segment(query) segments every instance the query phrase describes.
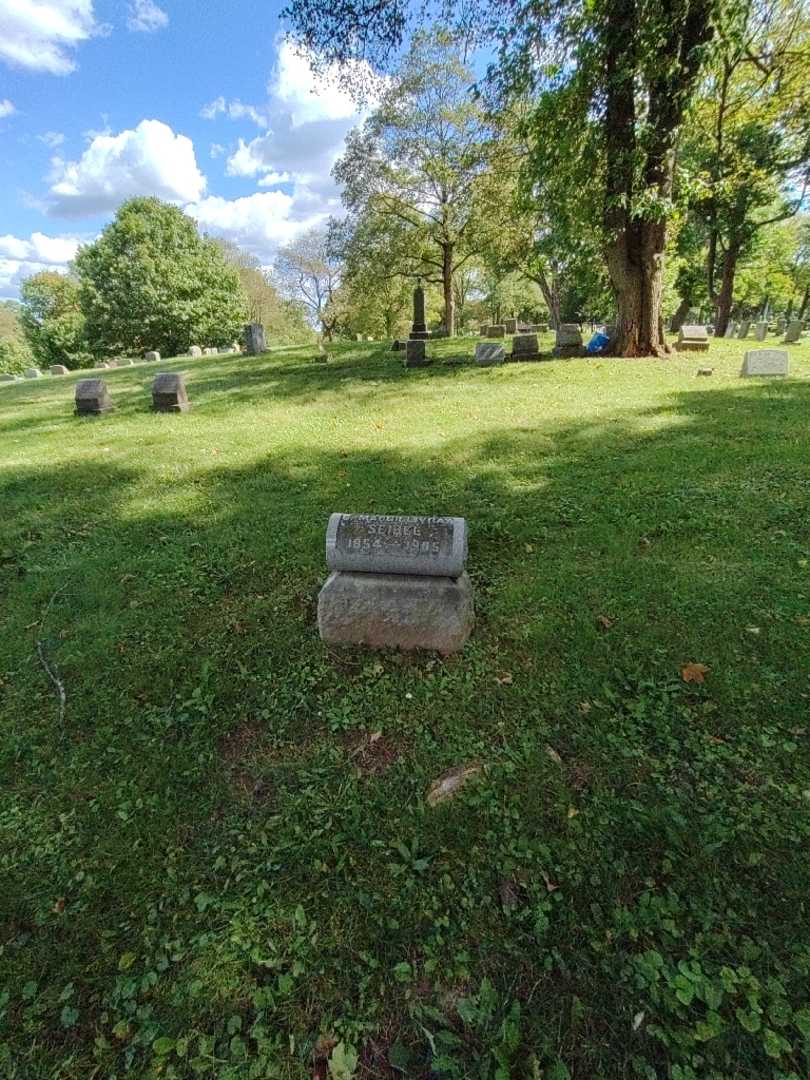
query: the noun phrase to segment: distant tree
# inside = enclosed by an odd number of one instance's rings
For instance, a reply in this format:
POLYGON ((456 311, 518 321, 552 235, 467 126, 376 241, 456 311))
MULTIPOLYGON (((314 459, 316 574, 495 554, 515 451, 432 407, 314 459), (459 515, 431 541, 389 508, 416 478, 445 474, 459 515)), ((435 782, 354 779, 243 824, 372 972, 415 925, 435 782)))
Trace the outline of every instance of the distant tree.
MULTIPOLYGON (((718 8, 731 0, 669 0, 665 3, 642 3, 638 0, 547 0, 516 6, 506 0, 484 0, 471 4, 457 0, 439 0, 432 6, 480 38, 501 43, 499 62, 490 68, 487 84, 495 103, 530 96, 536 102, 529 132, 531 184, 537 196, 553 209, 553 199, 546 197, 546 185, 563 183, 580 197, 584 220, 598 219, 598 235, 606 258, 617 309, 617 331, 609 350, 618 355, 663 355, 669 350, 663 334, 662 305, 668 221, 672 215, 675 147, 711 41, 718 8)), ((412 19, 426 17, 425 6, 397 0, 382 4, 368 0, 289 0, 283 15, 291 21, 296 38, 324 63, 336 64, 348 80, 363 68, 350 62, 359 59, 384 67, 395 57, 412 19)))
POLYGON ((810 184, 810 10, 804 0, 775 0, 761 3, 749 2, 724 7, 716 48, 685 128, 680 153, 682 167, 693 175, 693 208, 705 226, 707 247, 706 269, 708 293, 716 309, 715 322, 717 333, 724 332, 732 308, 737 268, 756 246, 758 232, 799 212, 810 184))
POLYGON ((405 228, 372 212, 349 216, 341 222, 334 223, 330 232, 330 245, 342 261, 341 297, 346 331, 391 338, 406 330, 411 314, 412 293, 414 284, 405 228))
POLYGON ((348 135, 346 151, 333 170, 336 178, 344 187, 344 202, 350 210, 366 220, 373 218, 404 243, 390 244, 388 258, 400 254, 400 269, 441 284, 444 301, 444 328, 451 337, 455 326, 454 275, 477 251, 470 229, 474 184, 485 168, 488 130, 482 109, 469 92, 474 76, 464 63, 463 47, 444 30, 416 34, 410 48, 365 124, 348 135))
POLYGON ((80 297, 87 324, 87 337, 97 355, 157 349, 165 355, 175 355, 188 349, 191 344, 227 345, 241 334, 246 317, 246 302, 237 271, 225 259, 217 243, 199 234, 196 223, 179 209, 154 198, 135 198, 121 204, 114 220, 94 243, 81 248, 74 262, 81 281, 80 297))
POLYGON ((93 359, 86 345, 85 324, 79 301, 80 286, 75 276, 51 271, 43 271, 26 279, 21 286, 22 307, 20 320, 26 340, 35 359, 41 367, 60 364, 72 369, 88 366, 93 359))
POLYGON ((340 304, 339 287, 342 279, 343 265, 337 245, 332 240, 330 226, 311 228, 290 244, 280 249, 274 264, 273 278, 284 296, 305 306, 311 321, 327 340, 332 340, 340 324, 343 314, 340 304))
POLYGON ((312 329, 307 325, 306 310, 301 302, 283 298, 272 282, 271 272, 262 267, 260 260, 228 240, 216 239, 215 241, 222 251, 226 261, 236 268, 245 297, 248 321, 260 323, 264 326, 268 338, 277 342, 303 342, 311 339, 312 329))
POLYGON ((0 306, 0 372, 18 374, 34 364, 34 356, 26 339, 20 318, 21 312, 20 305, 12 301, 1 301, 0 306))

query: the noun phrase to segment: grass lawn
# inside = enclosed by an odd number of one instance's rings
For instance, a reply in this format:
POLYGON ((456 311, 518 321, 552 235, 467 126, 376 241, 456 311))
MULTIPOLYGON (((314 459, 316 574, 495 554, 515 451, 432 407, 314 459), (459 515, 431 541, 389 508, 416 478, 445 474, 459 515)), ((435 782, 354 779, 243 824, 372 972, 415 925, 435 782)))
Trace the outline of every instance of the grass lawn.
MULTIPOLYGON (((407 372, 385 345, 334 346, 331 364, 312 363, 313 349, 163 362, 160 369, 187 371, 193 412, 175 417, 148 411, 153 364, 104 372, 118 411, 96 420, 71 415, 75 375, 0 387, 0 1074, 4 1077, 428 1078, 804 1078, 810 1071, 810 341, 792 347, 787 381, 738 378, 745 343, 732 340, 665 361, 563 360, 490 369, 444 364, 407 372), (332 510, 465 515, 478 622, 465 652, 452 658, 325 649, 314 626, 327 519, 332 510), (427 806, 429 784, 449 768, 474 762, 483 768, 450 802, 427 806), (64 717, 37 648, 66 690, 64 717)), ((432 345, 437 358, 473 352, 469 339, 432 345)))

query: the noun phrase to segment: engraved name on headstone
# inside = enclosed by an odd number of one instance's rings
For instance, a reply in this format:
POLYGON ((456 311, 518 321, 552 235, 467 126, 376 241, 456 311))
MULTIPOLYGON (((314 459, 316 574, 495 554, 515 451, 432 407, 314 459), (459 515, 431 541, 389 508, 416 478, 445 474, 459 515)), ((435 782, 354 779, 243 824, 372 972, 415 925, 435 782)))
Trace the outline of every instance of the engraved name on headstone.
POLYGON ((335 514, 330 515, 326 539, 328 569, 375 573, 458 577, 463 571, 467 553, 467 527, 464 518, 452 517, 335 514))

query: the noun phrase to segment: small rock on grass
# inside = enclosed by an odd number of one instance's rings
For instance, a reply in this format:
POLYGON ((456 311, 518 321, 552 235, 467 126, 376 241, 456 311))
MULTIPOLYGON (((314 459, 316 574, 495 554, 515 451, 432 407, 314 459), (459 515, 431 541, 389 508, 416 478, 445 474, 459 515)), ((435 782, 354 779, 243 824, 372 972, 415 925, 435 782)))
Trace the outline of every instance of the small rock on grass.
POLYGON ((471 779, 482 773, 482 766, 475 764, 455 767, 438 778, 431 784, 426 797, 429 806, 435 806, 451 798, 471 779))

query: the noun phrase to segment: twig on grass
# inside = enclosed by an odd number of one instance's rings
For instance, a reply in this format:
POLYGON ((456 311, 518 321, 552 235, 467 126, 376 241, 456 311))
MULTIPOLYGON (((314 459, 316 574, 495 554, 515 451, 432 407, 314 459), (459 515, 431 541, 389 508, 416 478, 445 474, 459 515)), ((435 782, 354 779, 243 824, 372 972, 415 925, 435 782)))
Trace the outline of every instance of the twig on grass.
MULTIPOLYGON (((43 639, 39 638, 36 641, 36 649, 39 660, 54 686, 57 693, 59 704, 58 718, 60 727, 64 727, 64 720, 66 705, 66 693, 64 685, 59 677, 58 669, 55 664, 51 665, 45 654, 45 645, 43 639)), ((40 622, 40 630, 44 625, 56 597, 65 589, 59 589, 52 595, 40 622)))

